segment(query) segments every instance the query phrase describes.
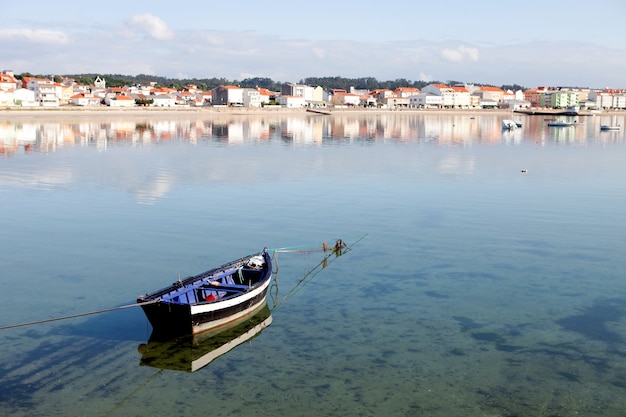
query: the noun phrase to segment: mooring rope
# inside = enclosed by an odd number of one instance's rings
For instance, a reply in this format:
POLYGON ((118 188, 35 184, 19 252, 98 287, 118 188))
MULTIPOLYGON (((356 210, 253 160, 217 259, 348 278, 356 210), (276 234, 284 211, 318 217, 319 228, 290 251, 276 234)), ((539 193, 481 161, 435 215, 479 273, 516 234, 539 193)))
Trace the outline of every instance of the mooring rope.
POLYGON ((112 409, 104 417, 110 417, 120 409, 138 393, 150 383, 154 379, 158 376, 163 374, 164 369, 160 369, 154 373, 144 382, 141 385, 128 395, 112 409))
MULTIPOLYGON (((275 268, 275 273, 278 273, 278 261, 277 252, 307 252, 332 251, 331 254, 335 253, 340 250, 345 249, 349 251, 352 246, 364 238, 368 234, 363 234, 355 242, 347 246, 342 239, 337 239, 333 247, 324 242, 320 245, 304 245, 272 249, 268 249, 268 251, 274 252, 275 268)), ((52 318, 22 323, 2 326, 0 326, 0 330, 4 330, 14 328, 57 321, 109 312, 131 308, 160 302, 160 300, 153 300, 141 303, 137 303, 111 308, 59 317, 52 318)), ((326 256, 321 264, 316 266, 313 271, 306 275, 305 278, 315 271, 324 261, 327 261, 330 256, 326 256)), ((290 293, 300 286, 303 281, 302 279, 290 293)), ((285 299, 280 300, 279 305, 285 299)))
POLYGON ((355 241, 349 245, 346 245, 342 239, 337 239, 335 246, 329 248, 325 245, 325 251, 331 251, 325 257, 302 277, 298 281, 295 286, 279 299, 274 301, 274 306, 272 307, 272 311, 276 310, 281 305, 289 298, 299 291, 299 290, 322 270, 326 268, 331 263, 343 255, 351 251, 353 246, 355 245, 368 235, 364 234, 355 241))
POLYGON ((103 313, 108 312, 146 305, 153 304, 159 302, 159 300, 146 301, 148 302, 130 304, 117 307, 94 311, 59 317, 47 319, 4 326, 0 326, 0 330, 2 330, 32 325, 56 321, 91 315, 99 314, 103 313))
MULTIPOLYGON (((276 253, 281 252, 285 253, 296 252, 303 252, 301 253, 310 252, 318 252, 325 251, 334 249, 326 242, 322 242, 321 245, 318 243, 314 243, 292 246, 268 249, 268 251, 276 253)), ((359 241, 364 238, 368 234, 363 234, 352 238, 344 239, 334 239, 336 243, 335 244, 353 240, 359 241)))

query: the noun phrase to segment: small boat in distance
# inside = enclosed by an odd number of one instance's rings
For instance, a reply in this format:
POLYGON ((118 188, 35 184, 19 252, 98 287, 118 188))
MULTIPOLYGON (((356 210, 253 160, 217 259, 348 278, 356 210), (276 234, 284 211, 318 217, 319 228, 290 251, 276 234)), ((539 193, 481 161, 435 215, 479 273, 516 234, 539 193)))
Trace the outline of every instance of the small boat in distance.
POLYGON ((601 125, 600 128, 601 131, 616 131, 621 130, 621 126, 619 125, 601 125))
POLYGON ((508 119, 504 119, 503 121, 502 119, 502 129, 507 130, 511 130, 522 127, 522 123, 520 122, 508 119))
POLYGON ((330 115, 331 113, 330 109, 316 108, 307 107, 306 110, 308 112, 323 115, 330 115))
POLYGON ((153 328, 161 337, 188 334, 194 334, 225 325, 255 312, 266 300, 266 296, 272 275, 272 263, 270 253, 265 249, 259 253, 247 256, 194 276, 179 280, 164 288, 138 297, 137 302, 142 308, 153 328))
POLYGON ((578 115, 580 111, 580 106, 578 105, 574 105, 567 107, 563 113, 567 115, 578 115))
POLYGON ((557 121, 552 121, 548 122, 548 126, 551 127, 566 127, 573 126, 577 123, 575 122, 570 122, 559 120, 555 120, 557 121))

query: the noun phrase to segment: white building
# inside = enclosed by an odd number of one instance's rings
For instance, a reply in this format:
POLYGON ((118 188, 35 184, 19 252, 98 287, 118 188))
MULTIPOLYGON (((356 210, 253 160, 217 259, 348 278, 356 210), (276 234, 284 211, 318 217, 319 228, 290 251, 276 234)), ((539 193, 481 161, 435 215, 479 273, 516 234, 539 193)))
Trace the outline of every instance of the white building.
POLYGON ((355 107, 359 105, 361 100, 359 95, 350 93, 343 91, 336 90, 332 96, 330 102, 335 106, 344 106, 355 107))
POLYGON ((453 108, 468 108, 472 107, 472 100, 469 91, 464 87, 456 86, 452 86, 454 87, 450 87, 453 91, 453 103, 454 101, 453 108))
POLYGON ((395 95, 406 98, 420 94, 420 90, 418 88, 410 87, 399 87, 394 90, 395 95))
POLYGON ((20 87, 21 84, 20 81, 15 78, 13 71, 3 71, 0 75, 0 90, 5 91, 12 91, 20 87))
POLYGON ((243 91, 243 106, 249 108, 260 108, 262 105, 264 96, 262 97, 260 92, 258 89, 250 88, 244 88, 243 91))
POLYGON ((135 101, 132 97, 121 95, 107 95, 105 98, 105 104, 109 106, 118 108, 123 107, 135 107, 135 101))
POLYGON ((454 90, 450 87, 446 85, 440 84, 430 84, 420 90, 423 93, 429 93, 435 95, 441 96, 441 102, 440 106, 446 108, 451 108, 455 106, 455 95, 454 90))
POLYGON ((69 100, 69 104, 77 106, 100 106, 100 98, 93 95, 89 93, 79 93, 72 96, 69 100))
POLYGON ((621 93, 623 94, 617 94, 613 95, 612 106, 613 109, 626 109, 626 94, 621 93))
POLYGON ((35 92, 35 100, 39 102, 40 106, 47 107, 55 107, 59 106, 59 97, 60 91, 58 91, 57 85, 53 80, 32 78, 28 80, 27 89, 35 92))
POLYGON ((244 100, 244 89, 236 86, 228 85, 221 85, 211 90, 212 94, 212 104, 215 106, 228 106, 239 107, 243 106, 244 100))
POLYGON ((26 107, 36 107, 40 104, 36 101, 35 92, 24 88, 17 88, 13 93, 13 105, 17 106, 26 107))
POLYGON ((150 95, 149 98, 153 100, 152 107, 174 107, 176 104, 176 98, 171 96, 167 94, 162 94, 158 95, 150 95))
POLYGON ((281 96, 276 97, 276 102, 283 107, 288 108, 302 108, 306 106, 306 101, 304 97, 300 96, 285 96, 281 95, 281 96))
POLYGON ((392 96, 384 98, 384 103, 387 108, 409 107, 410 103, 410 98, 406 97, 396 96, 392 96))
POLYGON ((281 85, 281 95, 288 96, 296 96, 303 97, 306 102, 310 102, 315 101, 315 88, 310 86, 301 84, 296 84, 286 83, 281 85))
POLYGON ((409 99, 410 101, 409 106, 413 108, 440 108, 442 105, 442 96, 430 93, 426 93, 422 92, 422 93, 410 97, 409 99))

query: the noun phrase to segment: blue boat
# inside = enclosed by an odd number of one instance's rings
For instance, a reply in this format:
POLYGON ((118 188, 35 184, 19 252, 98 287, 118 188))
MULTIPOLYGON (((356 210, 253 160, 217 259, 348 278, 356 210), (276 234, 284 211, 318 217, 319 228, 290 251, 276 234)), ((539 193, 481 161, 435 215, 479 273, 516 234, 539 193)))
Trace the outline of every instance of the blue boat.
POLYGON ((156 333, 169 336, 189 334, 196 334, 231 323, 255 312, 263 305, 272 276, 272 260, 268 251, 265 249, 258 253, 241 258, 197 275, 185 278, 157 291, 139 296, 137 300, 156 333))

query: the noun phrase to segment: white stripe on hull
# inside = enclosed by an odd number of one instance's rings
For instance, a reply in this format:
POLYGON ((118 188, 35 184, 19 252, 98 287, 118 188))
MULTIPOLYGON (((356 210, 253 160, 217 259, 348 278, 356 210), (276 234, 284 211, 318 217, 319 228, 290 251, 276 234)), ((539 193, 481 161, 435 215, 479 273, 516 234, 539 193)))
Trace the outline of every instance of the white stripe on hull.
MULTIPOLYGON (((192 305, 190 310, 192 321, 196 315, 220 310, 243 304, 254 298, 266 290, 270 283, 272 278, 271 274, 270 277, 259 287, 250 292, 232 299, 214 303, 196 305, 192 305)), ((223 318, 202 323, 192 328, 192 333, 196 334, 203 331, 229 323, 242 317, 248 315, 255 310, 265 302, 265 296, 259 302, 247 309, 235 314, 223 318)))

